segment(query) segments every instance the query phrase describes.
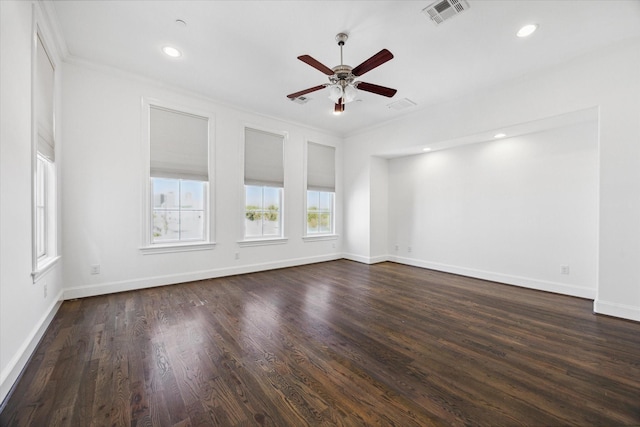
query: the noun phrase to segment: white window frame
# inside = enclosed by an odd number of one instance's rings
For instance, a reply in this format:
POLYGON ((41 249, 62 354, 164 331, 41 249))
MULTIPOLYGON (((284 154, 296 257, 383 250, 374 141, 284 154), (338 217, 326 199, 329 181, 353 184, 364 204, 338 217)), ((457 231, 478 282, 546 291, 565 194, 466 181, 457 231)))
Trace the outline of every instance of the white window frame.
POLYGON ((38 55, 38 42, 39 40, 53 68, 52 109, 52 124, 51 135, 53 139, 54 152, 56 150, 56 142, 58 114, 59 82, 58 68, 59 60, 53 44, 49 43, 49 32, 41 26, 42 18, 38 7, 33 5, 33 15, 31 85, 32 90, 31 103, 31 149, 32 153, 31 160, 31 206, 32 271, 31 275, 34 284, 57 264, 60 258, 58 246, 58 193, 57 189, 58 173, 55 160, 56 156, 53 152, 52 159, 48 159, 41 155, 38 148, 39 130, 39 119, 36 104, 38 95, 37 91, 38 55), (38 192, 42 195, 43 222, 42 226, 38 226, 38 192), (43 248, 38 244, 42 240, 43 248))
POLYGON ((289 137, 288 132, 269 128, 249 123, 244 123, 241 127, 240 131, 239 154, 239 163, 240 167, 239 180, 239 190, 242 195, 239 206, 239 211, 242 215, 238 234, 242 237, 237 242, 240 247, 245 247, 284 244, 288 242, 287 224, 286 217, 287 170, 286 166, 287 162, 287 144, 289 137), (282 187, 276 187, 281 189, 280 208, 279 215, 281 236, 251 237, 246 236, 245 223, 246 188, 244 179, 245 173, 245 133, 246 129, 250 129, 269 133, 283 137, 283 164, 284 182, 282 187))
POLYGON ((187 105, 183 105, 149 97, 142 97, 141 119, 142 137, 142 164, 143 176, 141 218, 142 242, 140 250, 144 255, 162 253, 167 253, 210 250, 215 249, 215 228, 214 224, 215 200, 214 160, 215 156, 215 115, 211 112, 187 105), (208 179, 205 183, 205 193, 203 202, 205 214, 204 227, 204 239, 153 243, 153 198, 150 165, 150 111, 152 106, 184 113, 206 118, 208 119, 208 179))
POLYGON ((245 202, 243 207, 244 215, 244 222, 245 226, 244 231, 244 237, 245 241, 280 239, 283 237, 283 215, 282 215, 284 196, 284 187, 272 187, 264 185, 244 185, 244 196, 245 202), (264 192, 266 188, 272 188, 277 189, 279 193, 278 202, 278 228, 280 231, 280 235, 264 235, 264 219, 263 222, 262 232, 260 236, 247 236, 246 223, 246 217, 247 213, 246 206, 247 188, 248 186, 259 188, 261 189, 261 204, 260 215, 264 215, 270 212, 266 209, 264 200, 265 200, 264 192))
POLYGON ((336 164, 336 188, 333 194, 333 203, 331 215, 332 219, 331 232, 327 233, 308 233, 307 228, 308 202, 308 146, 310 142, 315 144, 333 147, 337 158, 338 154, 338 147, 331 144, 326 144, 312 140, 305 140, 303 150, 304 172, 303 177, 304 199, 304 217, 302 235, 303 241, 308 242, 331 240, 338 240, 339 236, 337 233, 337 217, 338 191, 337 187, 338 181, 338 170, 336 164))
MULTIPOLYGON (((203 181, 189 180, 177 178, 155 178, 158 179, 171 179, 177 181, 180 189, 180 193, 178 196, 178 203, 177 208, 171 209, 165 209, 167 211, 175 211, 180 214, 185 211, 201 211, 204 217, 203 222, 203 238, 181 238, 173 240, 160 241, 156 242, 153 235, 154 223, 153 218, 150 222, 151 229, 150 234, 150 245, 156 247, 156 246, 179 245, 194 243, 200 244, 208 240, 207 238, 208 220, 209 216, 207 210, 209 189, 208 191, 209 181, 203 181), (182 185, 183 181, 198 182, 203 186, 203 205, 202 209, 183 209, 180 202, 182 199, 182 185)), ((157 211, 161 211, 163 209, 159 209, 154 206, 153 198, 155 193, 154 188, 154 178, 150 176, 150 197, 153 199, 150 201, 151 207, 150 206, 152 218, 157 211)))
MULTIPOLYGON (((327 191, 315 190, 311 190, 307 189, 305 195, 306 193, 305 202, 305 237, 309 237, 314 238, 318 237, 335 236, 335 191, 331 192, 327 191), (311 212, 309 211, 308 200, 310 192, 322 193, 326 193, 331 195, 331 206, 329 211, 330 219, 330 230, 327 232, 317 231, 319 232, 309 232, 308 227, 308 216, 311 212)), ((318 215, 322 215, 323 211, 317 210, 318 215)))

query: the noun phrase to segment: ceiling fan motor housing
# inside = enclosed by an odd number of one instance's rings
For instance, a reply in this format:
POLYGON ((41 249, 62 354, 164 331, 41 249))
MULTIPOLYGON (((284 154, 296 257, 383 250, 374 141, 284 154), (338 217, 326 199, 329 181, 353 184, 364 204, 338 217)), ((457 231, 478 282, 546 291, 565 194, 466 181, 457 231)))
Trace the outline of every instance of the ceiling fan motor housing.
POLYGON ((331 69, 336 73, 328 78, 332 84, 339 84, 344 85, 353 83, 355 77, 352 73, 352 67, 347 65, 339 65, 331 69))

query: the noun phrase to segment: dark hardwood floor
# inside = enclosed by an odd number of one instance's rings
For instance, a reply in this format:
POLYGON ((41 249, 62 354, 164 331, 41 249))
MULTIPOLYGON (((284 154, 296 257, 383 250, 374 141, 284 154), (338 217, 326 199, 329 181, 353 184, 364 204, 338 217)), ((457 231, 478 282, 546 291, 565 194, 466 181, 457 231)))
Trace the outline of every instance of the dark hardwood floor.
POLYGON ((64 302, 0 415, 1 426, 215 426, 360 426, 460 426, 467 425, 492 426, 617 426, 640 425, 640 324, 592 314, 592 301, 545 293, 391 263, 364 265, 344 260, 64 302))

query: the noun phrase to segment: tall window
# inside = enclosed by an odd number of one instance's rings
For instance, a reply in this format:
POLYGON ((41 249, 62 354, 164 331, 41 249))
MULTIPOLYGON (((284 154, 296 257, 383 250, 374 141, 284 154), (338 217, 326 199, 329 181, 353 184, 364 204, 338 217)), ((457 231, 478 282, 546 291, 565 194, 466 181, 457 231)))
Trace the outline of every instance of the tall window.
POLYGON ((209 165, 209 118, 156 106, 150 106, 150 176, 151 218, 149 222, 150 244, 183 244, 191 242, 209 241, 208 217, 209 213, 208 193, 209 177, 208 171, 209 165))
POLYGON ((34 95, 34 143, 35 149, 33 163, 34 168, 33 195, 33 269, 35 278, 57 259, 56 226, 57 222, 56 207, 55 133, 54 106, 54 95, 55 71, 53 62, 39 34, 36 38, 35 69, 33 85, 34 95))
POLYGON ((283 236, 283 208, 284 164, 283 158, 284 136, 247 128, 245 128, 244 170, 245 198, 244 221, 244 237, 249 239, 262 238, 278 238, 283 236))
POLYGON ((311 235, 334 234, 335 224, 334 214, 335 208, 335 148, 310 142, 307 143, 307 191, 306 234, 311 235))

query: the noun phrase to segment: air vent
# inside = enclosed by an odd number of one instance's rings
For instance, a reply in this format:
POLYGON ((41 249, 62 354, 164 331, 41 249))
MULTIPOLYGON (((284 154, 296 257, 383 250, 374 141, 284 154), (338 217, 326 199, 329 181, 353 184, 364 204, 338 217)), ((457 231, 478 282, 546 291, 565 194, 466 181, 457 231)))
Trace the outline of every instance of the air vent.
POLYGON ((296 98, 290 98, 291 100, 292 101, 299 104, 304 104, 308 102, 311 98, 303 96, 300 96, 296 98))
POLYGON ((407 98, 403 98, 403 99, 397 101, 386 105, 390 109, 397 110, 401 110, 412 107, 416 106, 417 104, 407 98))
POLYGON ((426 15, 437 25, 438 25, 447 20, 468 9, 469 9, 469 3, 465 0, 440 0, 426 7, 422 12, 426 15))

